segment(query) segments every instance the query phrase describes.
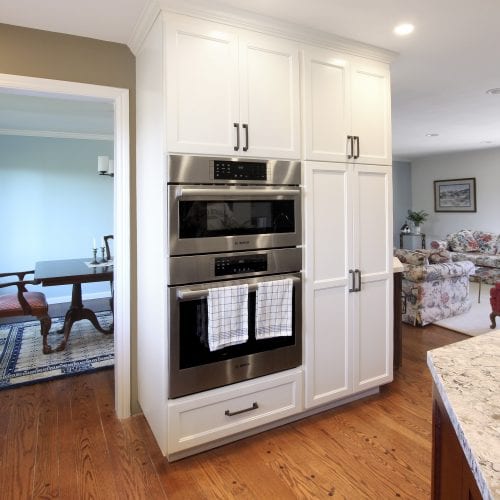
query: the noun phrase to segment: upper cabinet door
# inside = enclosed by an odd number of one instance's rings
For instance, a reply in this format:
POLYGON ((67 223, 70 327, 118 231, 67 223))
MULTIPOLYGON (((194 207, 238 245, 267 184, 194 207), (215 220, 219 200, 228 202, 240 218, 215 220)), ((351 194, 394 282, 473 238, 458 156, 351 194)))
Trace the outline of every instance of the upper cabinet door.
POLYGON ((238 94, 238 56, 237 33, 224 25, 169 14, 166 18, 166 99, 167 141, 169 151, 181 153, 224 154, 235 154, 234 148, 237 142, 237 131, 234 123, 238 122, 239 109, 238 94))
POLYGON ((389 69, 387 65, 355 58, 351 66, 352 116, 351 135, 358 138, 359 143, 355 145, 356 153, 360 157, 355 160, 360 163, 390 165, 392 161, 390 100, 390 78, 389 69))
POLYGON ((328 50, 310 47, 303 52, 303 83, 305 107, 304 122, 305 158, 312 160, 337 161, 346 161, 348 144, 347 137, 350 133, 349 76, 349 63, 345 57, 328 50))
POLYGON ((300 158, 299 55, 298 45, 291 41, 240 30, 240 120, 242 128, 241 134, 244 153, 251 156, 277 158, 300 158))

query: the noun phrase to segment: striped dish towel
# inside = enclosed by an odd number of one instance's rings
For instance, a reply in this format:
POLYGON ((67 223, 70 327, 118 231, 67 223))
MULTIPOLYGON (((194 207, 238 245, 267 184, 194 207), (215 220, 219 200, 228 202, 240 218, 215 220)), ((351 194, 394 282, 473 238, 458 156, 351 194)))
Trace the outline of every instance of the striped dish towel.
POLYGON ((210 351, 218 350, 228 346, 244 343, 248 340, 248 285, 237 285, 210 289, 207 300, 208 312, 208 342, 210 351))
POLYGON ((256 339, 262 339, 292 335, 292 299, 293 283, 291 279, 283 279, 285 280, 270 281, 258 283, 256 302, 256 339))

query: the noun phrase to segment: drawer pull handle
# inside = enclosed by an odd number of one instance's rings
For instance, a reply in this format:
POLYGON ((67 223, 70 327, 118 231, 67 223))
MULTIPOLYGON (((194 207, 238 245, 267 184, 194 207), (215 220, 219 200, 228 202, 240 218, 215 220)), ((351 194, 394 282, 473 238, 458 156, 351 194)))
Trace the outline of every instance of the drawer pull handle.
POLYGON ((226 416, 233 416, 247 412, 257 409, 258 409, 259 406, 258 406, 257 402, 254 402, 251 407, 236 411, 232 412, 230 410, 226 410, 225 413, 226 416))

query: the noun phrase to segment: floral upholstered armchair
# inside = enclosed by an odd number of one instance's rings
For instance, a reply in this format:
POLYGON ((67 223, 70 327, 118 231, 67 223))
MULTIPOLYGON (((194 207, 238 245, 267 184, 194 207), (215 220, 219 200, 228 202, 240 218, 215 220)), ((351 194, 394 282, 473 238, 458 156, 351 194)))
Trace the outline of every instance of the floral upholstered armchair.
POLYGON ((396 249, 393 254, 405 265, 402 281, 403 307, 402 321, 406 323, 417 326, 422 326, 467 312, 472 307, 469 295, 469 276, 474 270, 474 265, 471 261, 452 262, 448 251, 443 249, 429 250, 413 250, 396 249))

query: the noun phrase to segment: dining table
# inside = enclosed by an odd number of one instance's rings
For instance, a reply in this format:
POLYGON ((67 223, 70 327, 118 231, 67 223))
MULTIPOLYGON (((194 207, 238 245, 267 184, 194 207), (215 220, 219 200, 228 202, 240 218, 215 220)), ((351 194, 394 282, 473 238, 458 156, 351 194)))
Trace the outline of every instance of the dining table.
MULTIPOLYGON (((82 295, 82 284, 107 281, 113 282, 113 265, 111 261, 92 264, 89 258, 54 260, 36 262, 35 267, 34 279, 44 286, 72 285, 72 297, 70 306, 65 315, 64 324, 60 332, 65 335, 55 351, 63 351, 66 347, 72 326, 77 321, 88 319, 96 329, 104 334, 113 334, 113 325, 106 329, 101 326, 94 311, 83 304, 82 295)), ((49 353, 54 351, 44 338, 44 353, 49 353)))

